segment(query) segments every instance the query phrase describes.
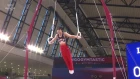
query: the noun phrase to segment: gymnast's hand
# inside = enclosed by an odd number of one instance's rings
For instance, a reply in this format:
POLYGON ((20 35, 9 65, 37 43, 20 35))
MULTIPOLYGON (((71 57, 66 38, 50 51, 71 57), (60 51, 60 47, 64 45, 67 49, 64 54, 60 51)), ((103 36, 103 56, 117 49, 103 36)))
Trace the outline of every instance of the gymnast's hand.
POLYGON ((49 41, 48 44, 53 44, 55 42, 49 41))
POLYGON ((81 39, 81 36, 77 36, 77 39, 81 39))
POLYGON ((53 40, 55 39, 51 38, 48 38, 48 44, 53 44, 54 43, 53 40))
POLYGON ((81 39, 81 32, 78 32, 77 35, 77 39, 81 39))

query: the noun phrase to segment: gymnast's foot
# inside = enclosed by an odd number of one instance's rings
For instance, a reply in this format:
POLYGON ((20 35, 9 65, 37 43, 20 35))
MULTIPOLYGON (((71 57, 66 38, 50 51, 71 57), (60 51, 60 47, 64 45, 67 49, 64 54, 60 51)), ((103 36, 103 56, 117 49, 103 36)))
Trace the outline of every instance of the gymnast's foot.
POLYGON ((74 70, 69 70, 69 73, 72 74, 74 73, 74 70))

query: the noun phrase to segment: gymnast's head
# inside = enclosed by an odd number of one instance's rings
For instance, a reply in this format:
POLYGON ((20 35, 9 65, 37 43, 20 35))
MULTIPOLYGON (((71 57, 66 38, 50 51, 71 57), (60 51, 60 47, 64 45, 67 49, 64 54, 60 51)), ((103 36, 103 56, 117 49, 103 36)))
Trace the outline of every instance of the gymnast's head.
POLYGON ((62 33, 63 31, 63 27, 59 26, 57 29, 57 33, 62 33))

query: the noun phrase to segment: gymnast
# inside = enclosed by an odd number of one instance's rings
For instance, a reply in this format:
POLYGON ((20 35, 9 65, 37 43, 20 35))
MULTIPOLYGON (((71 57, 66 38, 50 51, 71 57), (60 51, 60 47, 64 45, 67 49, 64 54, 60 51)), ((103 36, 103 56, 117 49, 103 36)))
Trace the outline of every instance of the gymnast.
POLYGON ((72 35, 66 32, 63 32, 63 28, 62 27, 58 27, 57 32, 57 33, 54 38, 51 38, 53 39, 49 41, 49 44, 53 44, 55 40, 59 40, 58 41, 60 45, 60 48, 62 56, 69 70, 69 73, 72 74, 74 73, 74 69, 72 59, 71 52, 69 48, 66 43, 66 38, 74 38, 72 39, 76 38, 79 39, 82 37, 77 35, 72 35))

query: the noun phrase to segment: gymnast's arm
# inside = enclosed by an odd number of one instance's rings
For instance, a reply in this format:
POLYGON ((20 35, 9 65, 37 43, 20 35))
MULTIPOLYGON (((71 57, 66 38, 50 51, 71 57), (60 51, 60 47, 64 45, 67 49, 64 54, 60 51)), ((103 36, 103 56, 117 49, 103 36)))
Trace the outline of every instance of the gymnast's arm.
POLYGON ((49 42, 49 44, 53 44, 54 42, 57 38, 57 33, 54 38, 49 42))
POLYGON ((77 38, 78 40, 78 36, 76 35, 72 35, 66 32, 64 32, 64 35, 70 38, 77 38))

